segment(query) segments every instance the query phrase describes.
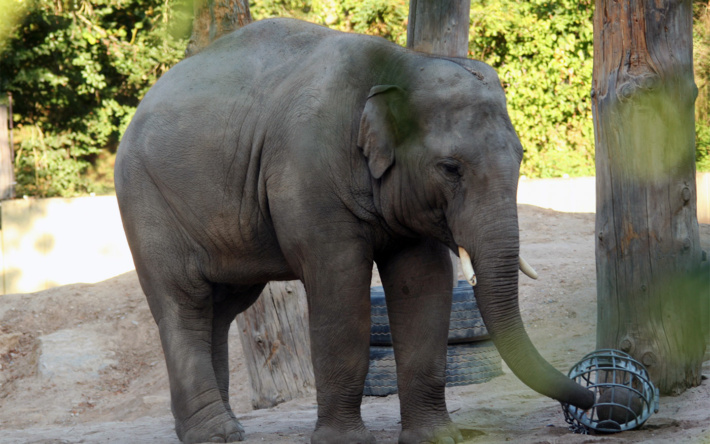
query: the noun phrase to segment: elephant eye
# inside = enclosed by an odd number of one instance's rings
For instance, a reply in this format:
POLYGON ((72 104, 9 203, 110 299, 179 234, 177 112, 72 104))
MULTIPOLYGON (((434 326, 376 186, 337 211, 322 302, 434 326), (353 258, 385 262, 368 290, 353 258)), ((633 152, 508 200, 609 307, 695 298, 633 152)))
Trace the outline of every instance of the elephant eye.
POLYGON ((459 162, 452 159, 439 162, 439 166, 447 178, 451 180, 458 180, 461 176, 461 167, 459 162))

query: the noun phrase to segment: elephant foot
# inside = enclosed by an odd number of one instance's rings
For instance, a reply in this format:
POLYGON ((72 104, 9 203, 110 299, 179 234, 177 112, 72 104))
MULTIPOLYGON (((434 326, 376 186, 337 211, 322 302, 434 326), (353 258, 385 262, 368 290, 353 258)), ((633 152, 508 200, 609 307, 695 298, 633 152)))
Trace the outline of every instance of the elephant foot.
POLYGON ((314 432, 311 438, 311 444, 375 444, 376 442, 374 437, 364 426, 356 430, 342 430, 331 427, 323 426, 317 428, 314 432))
POLYGON ((176 430, 181 441, 185 444, 203 443, 207 442, 212 443, 227 443, 243 441, 245 438, 245 432, 243 427, 233 416, 225 413, 212 418, 202 423, 198 423, 186 429, 185 424, 179 424, 176 420, 176 430))
POLYGON ((451 423, 445 426, 431 427, 421 427, 403 430, 400 435, 398 442, 400 444, 452 444, 464 442, 463 436, 455 424, 451 423))

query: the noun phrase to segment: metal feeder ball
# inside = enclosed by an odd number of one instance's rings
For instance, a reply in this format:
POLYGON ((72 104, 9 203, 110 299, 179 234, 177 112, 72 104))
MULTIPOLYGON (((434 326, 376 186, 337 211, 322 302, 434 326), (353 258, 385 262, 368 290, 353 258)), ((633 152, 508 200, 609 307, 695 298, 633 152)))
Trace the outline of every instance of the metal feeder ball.
POLYGON ((650 380, 647 370, 643 365, 624 352, 606 349, 608 350, 598 350, 587 355, 570 370, 568 375, 572 380, 594 392, 596 401, 592 408, 586 411, 568 404, 562 403, 566 421, 576 433, 586 433, 590 430, 605 433, 614 433, 639 428, 654 413, 658 411, 659 393, 650 380))

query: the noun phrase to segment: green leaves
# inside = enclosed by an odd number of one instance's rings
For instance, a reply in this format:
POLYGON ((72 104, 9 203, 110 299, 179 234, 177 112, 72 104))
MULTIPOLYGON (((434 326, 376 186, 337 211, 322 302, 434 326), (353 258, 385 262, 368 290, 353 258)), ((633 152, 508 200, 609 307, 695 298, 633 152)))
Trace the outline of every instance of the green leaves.
POLYGON ((559 177, 565 175, 594 175, 594 148, 590 93, 591 87, 593 45, 592 29, 593 5, 591 1, 551 0, 531 0, 523 2, 512 0, 473 0, 471 6, 470 52, 472 57, 485 61, 496 68, 506 91, 511 119, 526 150, 521 173, 530 177, 559 177))
POLYGON ((14 37, 20 22, 25 15, 28 6, 27 2, 20 0, 0 0, 0 12, 2 10, 3 18, 0 22, 0 54, 4 51, 10 40, 14 37))
POLYGON ((408 1, 404 0, 262 0, 250 2, 250 8, 253 19, 258 20, 273 17, 291 17, 305 20, 348 32, 355 32, 381 36, 404 46, 406 42, 406 24, 408 16, 408 1))
POLYGON ((24 19, 16 23, 11 38, 0 45, 0 91, 11 91, 14 97, 17 182, 19 195, 64 196, 93 192, 109 188, 111 183, 96 183, 91 180, 94 169, 106 169, 99 165, 101 152, 114 151, 140 99, 160 75, 182 58, 188 35, 176 35, 168 26, 175 0, 71 0, 60 2, 49 0, 0 0, 26 4, 24 19))
POLYGON ((693 30, 693 49, 695 80, 699 89, 699 93, 695 103, 696 111, 696 168, 700 171, 710 171, 710 8, 707 2, 693 2, 694 23, 693 30))

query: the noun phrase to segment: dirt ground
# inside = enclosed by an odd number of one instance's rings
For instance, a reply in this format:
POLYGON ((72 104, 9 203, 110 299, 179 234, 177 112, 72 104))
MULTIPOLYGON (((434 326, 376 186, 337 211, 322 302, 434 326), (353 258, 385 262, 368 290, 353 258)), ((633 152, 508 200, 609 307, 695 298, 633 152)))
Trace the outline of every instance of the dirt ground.
MULTIPOLYGON (((33 294, 0 296, 0 417, 0 443, 177 443, 170 411, 167 378, 157 331, 133 271, 98 284, 69 285, 33 294), (85 352, 74 359, 82 362, 63 362, 56 346, 85 352), (82 367, 85 371, 66 371, 82 367)), ((528 332, 543 356, 564 373, 587 353, 595 350, 596 299, 593 214, 560 213, 529 206, 520 206, 521 252, 541 276, 537 281, 521 277, 521 308, 528 332)), ((483 384, 447 389, 448 406, 454 420, 460 425, 468 443, 593 443, 598 442, 641 443, 710 443, 710 359, 703 366, 703 384, 675 397, 661 397, 660 409, 640 430, 608 436, 574 435, 569 432, 559 404, 528 389, 504 367, 504 375, 483 384)), ((307 443, 315 423, 316 407, 315 398, 297 399, 263 411, 250 409, 250 388, 236 327, 231 335, 231 402, 247 432, 247 443, 307 443)), ((381 443, 395 443, 399 432, 398 399, 394 396, 365 399, 362 411, 366 423, 381 443)), ((703 249, 710 252, 710 225, 701 225, 703 249)))

